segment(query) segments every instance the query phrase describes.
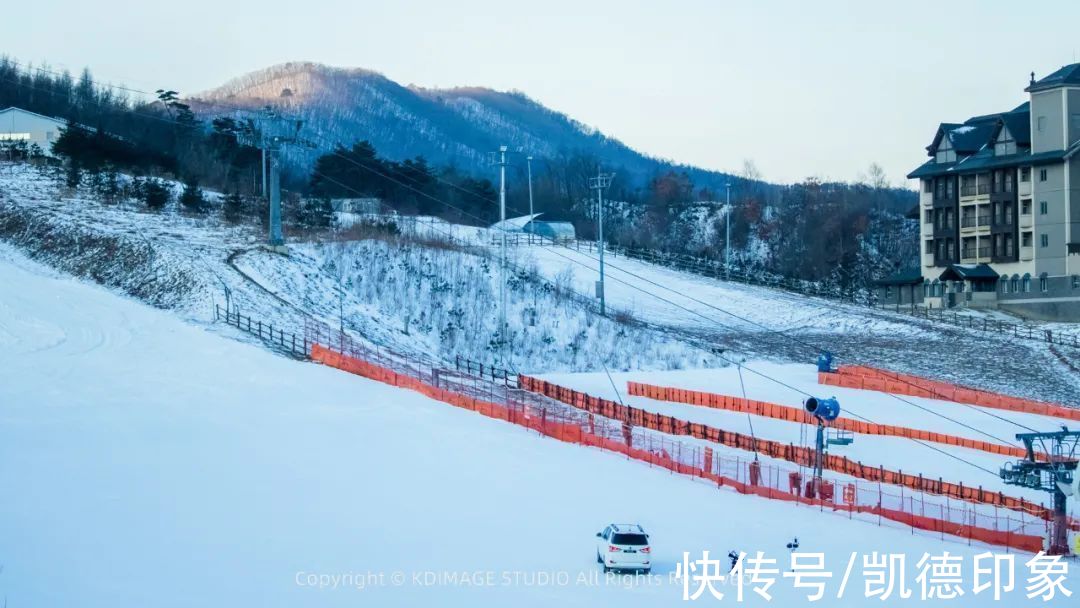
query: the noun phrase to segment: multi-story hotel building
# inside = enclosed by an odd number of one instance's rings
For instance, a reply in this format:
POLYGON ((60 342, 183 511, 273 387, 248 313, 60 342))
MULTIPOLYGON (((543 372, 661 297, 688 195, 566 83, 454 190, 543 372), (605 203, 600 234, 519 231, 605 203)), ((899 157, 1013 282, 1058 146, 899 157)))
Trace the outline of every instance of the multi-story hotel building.
POLYGON ((1033 76, 1026 90, 1030 100, 1010 111, 973 117, 962 123, 941 123, 927 149, 930 159, 907 176, 919 180, 920 273, 908 272, 905 279, 883 283, 890 298, 904 303, 938 307, 967 306, 998 307, 1027 316, 1059 320, 1080 320, 1080 91, 1080 63, 1064 67, 1037 81, 1033 76))

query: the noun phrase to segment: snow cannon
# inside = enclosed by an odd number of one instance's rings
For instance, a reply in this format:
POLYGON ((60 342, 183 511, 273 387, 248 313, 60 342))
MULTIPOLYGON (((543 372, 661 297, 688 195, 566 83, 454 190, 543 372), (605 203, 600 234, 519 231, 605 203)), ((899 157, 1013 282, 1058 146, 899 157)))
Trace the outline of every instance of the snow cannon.
POLYGON ((818 371, 822 373, 832 373, 832 363, 833 357, 830 351, 823 351, 818 355, 817 362, 818 371))
POLYGON ((825 421, 832 421, 839 417, 840 411, 840 407, 835 397, 827 398, 808 397, 804 403, 804 407, 807 412, 819 419, 825 421))

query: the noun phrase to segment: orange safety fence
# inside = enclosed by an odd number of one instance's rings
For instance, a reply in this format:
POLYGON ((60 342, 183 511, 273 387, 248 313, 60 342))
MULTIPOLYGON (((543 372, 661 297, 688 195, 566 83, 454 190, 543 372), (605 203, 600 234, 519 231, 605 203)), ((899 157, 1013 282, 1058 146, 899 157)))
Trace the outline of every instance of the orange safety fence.
MULTIPOLYGON (((604 449, 677 473, 704 479, 742 493, 835 511, 877 518, 878 525, 898 525, 939 535, 944 539, 945 535, 1035 553, 1043 548, 1046 524, 1033 512, 1011 514, 971 503, 934 502, 934 497, 916 493, 893 493, 879 482, 806 481, 804 489, 802 471, 788 470, 747 458, 733 458, 714 453, 710 447, 685 444, 658 433, 565 407, 562 403, 520 390, 486 383, 487 397, 468 393, 478 385, 453 377, 454 372, 431 367, 421 372, 418 362, 383 364, 371 362, 352 354, 369 354, 365 352, 346 354, 313 342, 310 358, 326 365, 426 395, 431 398, 493 418, 514 423, 560 441, 604 449)), ((521 380, 531 383, 543 382, 522 375, 521 380)))
MULTIPOLYGON (((673 435, 684 435, 744 450, 752 451, 807 467, 812 466, 816 458, 816 451, 811 448, 759 438, 699 423, 695 423, 629 406, 583 393, 539 379, 521 375, 518 382, 521 387, 558 400, 594 414, 673 435)), ((1027 500, 977 486, 943 481, 940 477, 934 478, 864 464, 842 456, 827 454, 823 460, 823 469, 866 480, 901 486, 922 492, 945 496, 958 500, 1004 508, 1019 512, 1034 514, 1049 522, 1053 516, 1052 510, 1027 500)), ((1074 521, 1070 525, 1075 529, 1080 529, 1080 522, 1074 521)))
POLYGON ((1080 408, 1073 408, 1059 404, 1041 402, 924 378, 917 376, 865 366, 842 365, 833 373, 818 372, 818 382, 822 384, 912 396, 932 398, 995 409, 1034 414, 1080 421, 1080 408))
MULTIPOLYGON (((657 400, 681 403, 756 415, 806 424, 816 424, 814 417, 803 409, 784 405, 707 392, 660 386, 636 382, 628 382, 628 395, 645 397, 657 400)), ((899 426, 879 424, 844 418, 839 418, 829 423, 831 428, 871 435, 893 436, 945 444, 979 450, 995 454, 1019 458, 1025 457, 1025 450, 1017 446, 1010 446, 930 431, 899 426)))

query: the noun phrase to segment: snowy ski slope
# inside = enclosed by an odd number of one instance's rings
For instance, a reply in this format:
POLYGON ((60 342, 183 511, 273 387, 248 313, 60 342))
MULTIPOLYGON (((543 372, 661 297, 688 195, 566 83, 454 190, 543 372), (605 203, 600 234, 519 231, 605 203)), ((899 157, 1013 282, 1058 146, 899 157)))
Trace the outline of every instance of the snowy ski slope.
MULTIPOLYGON (((784 543, 798 535, 804 550, 825 551, 839 573, 850 551, 904 552, 912 559, 941 549, 970 558, 979 548, 785 504, 731 493, 593 450, 542 439, 514 427, 405 392, 316 365, 287 360, 256 347, 228 339, 97 287, 62 277, 3 246, 0 250, 0 404, 0 484, 5 490, 0 506, 0 592, 12 606, 325 606, 520 606, 673 605, 683 593, 678 584, 576 583, 579 573, 595 573, 593 533, 612 520, 641 522, 653 535, 655 571, 664 582, 683 553, 763 550, 784 560, 784 543), (425 572, 491 572, 506 585, 423 585, 425 572), (380 574, 385 582, 318 590, 309 575, 380 574), (569 584, 541 585, 538 572, 569 574, 569 584)), ((854 580, 841 601, 833 584, 821 605, 865 605, 860 580, 854 580)), ((781 578, 772 589, 775 605, 791 605, 806 595, 781 578)), ((954 605, 981 606, 986 600, 968 594, 954 605)), ((1024 605, 1021 589, 1010 605, 1024 605)), ((751 592, 746 603, 762 605, 751 592)))

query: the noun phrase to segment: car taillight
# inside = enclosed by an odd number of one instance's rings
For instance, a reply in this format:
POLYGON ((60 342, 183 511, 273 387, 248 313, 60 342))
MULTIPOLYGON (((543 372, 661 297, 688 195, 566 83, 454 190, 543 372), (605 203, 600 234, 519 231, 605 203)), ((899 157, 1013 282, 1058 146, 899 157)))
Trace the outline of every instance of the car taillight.
POLYGON ((651 552, 651 548, 648 546, 644 546, 640 551, 643 553, 649 553, 651 552))
POLYGON ((620 551, 620 548, 616 546, 610 545, 608 551, 611 552, 616 552, 620 551))

